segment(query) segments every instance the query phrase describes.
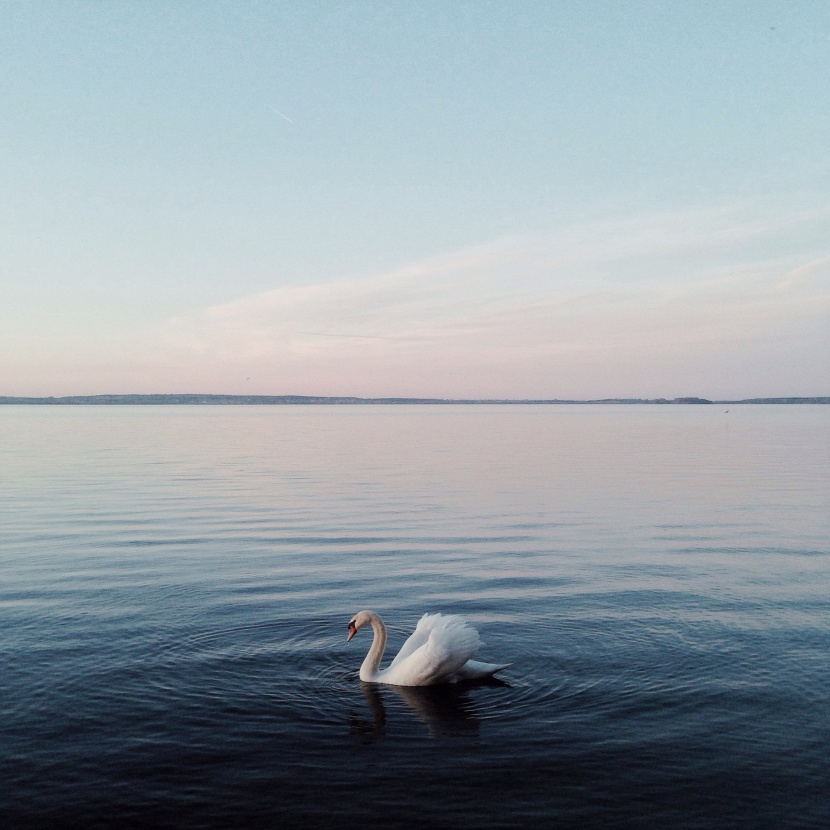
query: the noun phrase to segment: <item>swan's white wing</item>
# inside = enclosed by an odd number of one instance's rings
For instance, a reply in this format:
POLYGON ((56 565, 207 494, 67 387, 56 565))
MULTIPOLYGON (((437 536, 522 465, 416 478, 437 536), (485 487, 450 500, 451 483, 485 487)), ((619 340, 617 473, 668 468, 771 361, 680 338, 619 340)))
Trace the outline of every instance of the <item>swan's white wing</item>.
POLYGON ((446 619, 441 613, 429 614, 427 613, 422 616, 417 625, 415 631, 405 642, 396 656, 390 664, 389 669, 397 665, 408 657, 426 643, 432 630, 441 619, 446 619))
POLYGON ((397 685, 420 686, 444 682, 453 678, 456 674, 478 650, 480 641, 477 631, 469 626, 463 618, 455 615, 446 616, 437 614, 424 616, 415 632, 388 669, 380 673, 379 681, 397 685), (415 640, 414 649, 410 648, 410 643, 417 635, 421 640, 426 632, 426 641, 418 645, 419 640, 415 640), (404 650, 409 651, 402 657, 404 650))

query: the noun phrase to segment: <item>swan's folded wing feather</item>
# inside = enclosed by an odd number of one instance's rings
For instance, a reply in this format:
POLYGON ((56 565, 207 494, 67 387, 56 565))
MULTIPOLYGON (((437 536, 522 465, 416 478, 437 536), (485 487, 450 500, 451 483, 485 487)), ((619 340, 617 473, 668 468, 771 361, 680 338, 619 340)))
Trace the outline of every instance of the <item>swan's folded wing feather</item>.
POLYGON ((461 617, 449 617, 446 624, 434 627, 425 648, 431 653, 436 664, 441 666, 441 675, 447 675, 454 673, 472 657, 476 654, 481 644, 478 632, 467 624, 461 617))
POLYGON ((418 623, 414 632, 405 642, 396 656, 391 662, 389 668, 397 666, 426 643, 435 625, 439 623, 441 619, 445 619, 444 615, 439 613, 431 614, 427 613, 422 616, 418 623))

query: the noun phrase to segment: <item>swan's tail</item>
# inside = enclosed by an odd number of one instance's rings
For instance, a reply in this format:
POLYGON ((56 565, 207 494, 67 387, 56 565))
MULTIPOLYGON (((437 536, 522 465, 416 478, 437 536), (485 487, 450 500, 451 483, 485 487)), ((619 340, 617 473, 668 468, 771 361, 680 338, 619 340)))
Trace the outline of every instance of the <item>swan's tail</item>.
POLYGON ((457 672, 460 679, 467 680, 484 679, 492 676, 500 670, 508 668, 511 664, 494 664, 473 660, 468 660, 457 672))

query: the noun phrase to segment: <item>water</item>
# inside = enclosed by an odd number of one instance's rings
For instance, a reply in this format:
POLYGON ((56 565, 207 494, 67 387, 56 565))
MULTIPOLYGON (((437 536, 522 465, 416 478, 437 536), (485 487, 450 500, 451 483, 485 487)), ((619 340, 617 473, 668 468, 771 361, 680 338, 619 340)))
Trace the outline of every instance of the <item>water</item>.
POLYGON ((355 827, 359 825, 456 827, 825 828, 830 813, 830 406, 718 406, 224 407, 4 407, 0 411, 0 821, 5 827, 355 827), (389 625, 392 655, 425 610, 464 613, 483 635, 482 659, 512 663, 501 682, 460 688, 410 690, 365 686, 356 678, 371 632, 346 643, 346 622, 364 606, 379 612, 389 625))

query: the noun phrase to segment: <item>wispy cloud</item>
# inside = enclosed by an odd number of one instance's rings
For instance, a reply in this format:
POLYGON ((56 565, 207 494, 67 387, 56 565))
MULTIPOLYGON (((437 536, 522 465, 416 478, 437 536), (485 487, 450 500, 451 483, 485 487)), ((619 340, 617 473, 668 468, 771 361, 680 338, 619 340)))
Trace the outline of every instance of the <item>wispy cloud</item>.
MULTIPOLYGON (((237 375, 274 379, 269 390, 326 393, 391 394, 581 396, 626 394, 719 393, 718 387, 764 380, 763 363, 779 365, 808 348, 830 316, 830 258, 798 231, 829 219, 815 213, 748 219, 735 212, 705 211, 586 226, 563 233, 511 238, 415 263, 388 273, 336 279, 316 285, 281 287, 169 320, 166 339, 181 363, 208 366, 227 383, 237 375)), ((826 379, 828 357, 816 354, 826 379)))

